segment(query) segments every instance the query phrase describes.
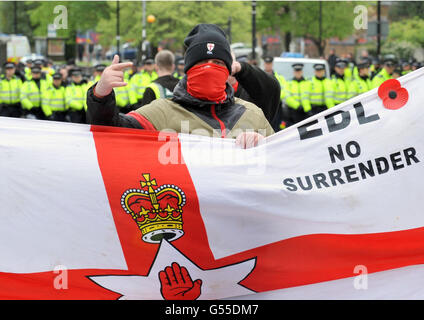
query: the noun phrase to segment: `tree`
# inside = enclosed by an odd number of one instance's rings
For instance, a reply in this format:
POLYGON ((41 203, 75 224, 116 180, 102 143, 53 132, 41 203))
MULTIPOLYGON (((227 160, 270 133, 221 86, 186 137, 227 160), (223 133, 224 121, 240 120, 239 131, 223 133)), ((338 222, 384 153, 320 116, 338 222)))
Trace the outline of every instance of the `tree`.
POLYGON ((391 53, 395 53, 399 58, 403 59, 407 59, 411 57, 415 49, 424 47, 424 38, 421 36, 424 32, 424 20, 418 17, 415 17, 411 19, 403 19, 402 21, 394 22, 390 24, 389 34, 387 39, 384 45, 383 49, 391 53))
POLYGON ((36 2, 34 7, 28 10, 30 17, 31 24, 34 26, 33 34, 37 36, 47 36, 47 26, 54 23, 56 16, 53 9, 60 4, 66 7, 68 16, 68 29, 57 29, 57 37, 67 37, 69 43, 75 43, 76 31, 86 31, 95 28, 101 18, 108 18, 110 13, 109 8, 106 1, 54 1, 45 1, 41 2, 36 2))
POLYGON ((0 31, 3 33, 10 34, 14 33, 14 7, 16 2, 17 24, 17 33, 26 35, 30 38, 32 37, 33 31, 34 26, 30 23, 30 18, 29 11, 38 5, 34 2, 14 1, 0 1, 0 31))
MULTIPOLYGON (((200 1, 147 1, 147 15, 151 14, 156 17, 156 21, 151 24, 147 24, 147 40, 151 43, 156 46, 161 42, 167 41, 167 48, 174 50, 182 50, 182 43, 188 32, 198 23, 214 23, 220 25, 224 30, 227 26, 228 17, 232 16, 232 38, 234 42, 241 42, 250 41, 250 29, 251 31, 250 18, 251 11, 249 2, 243 2, 200 1)), ((141 41, 142 23, 142 2, 125 2, 120 2, 120 33, 123 41, 133 41, 137 44, 141 41)), ((116 16, 114 14, 117 2, 113 1, 108 3, 109 7, 109 11, 113 12, 109 19, 101 19, 96 29, 102 33, 101 39, 102 45, 110 45, 115 43, 110 39, 115 39, 116 33, 116 16)))
MULTIPOLYGON (((355 30, 353 25, 354 15, 353 11, 356 2, 350 1, 321 1, 322 11, 322 33, 320 34, 319 22, 320 20, 320 1, 280 1, 278 2, 259 2, 260 10, 259 28, 263 30, 268 28, 290 34, 289 41, 291 36, 300 37, 304 37, 314 42, 322 56, 325 48, 325 40, 334 37, 342 39, 349 35, 354 34, 355 30)), ((286 50, 289 46, 286 42, 286 50)))
POLYGON ((389 10, 389 18, 393 21, 399 21, 405 19, 417 17, 424 19, 424 2, 418 1, 399 1, 393 3, 389 10))

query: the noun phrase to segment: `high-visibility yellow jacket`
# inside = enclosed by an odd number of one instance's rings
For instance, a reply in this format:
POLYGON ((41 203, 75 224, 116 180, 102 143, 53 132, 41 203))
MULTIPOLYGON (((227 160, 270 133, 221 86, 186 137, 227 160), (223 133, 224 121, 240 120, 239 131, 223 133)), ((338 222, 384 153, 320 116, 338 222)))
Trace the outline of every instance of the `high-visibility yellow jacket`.
POLYGON ((366 92, 372 89, 372 85, 371 81, 368 76, 366 79, 359 76, 351 82, 349 88, 348 92, 348 96, 347 98, 349 99, 353 97, 366 92))
POLYGON ((122 87, 117 87, 113 89, 115 93, 116 105, 119 107, 126 107, 130 105, 136 104, 137 102, 136 94, 134 88, 129 85, 122 87))
POLYGON ((346 80, 350 82, 354 77, 354 68, 357 67, 352 64, 354 63, 348 63, 345 69, 344 76, 345 80, 346 80))
POLYGON ((342 78, 338 76, 334 75, 333 75, 332 79, 333 87, 333 98, 334 102, 336 105, 341 103, 347 100, 349 87, 350 85, 350 81, 345 77, 342 78))
POLYGON ((374 77, 372 81, 372 87, 374 88, 378 87, 385 81, 392 78, 392 77, 387 71, 385 68, 382 68, 374 77))
POLYGON ((99 75, 98 74, 95 78, 87 82, 86 88, 87 90, 100 80, 101 76, 99 75))
POLYGON ((156 99, 163 98, 169 98, 173 97, 173 92, 169 90, 170 89, 164 87, 158 83, 154 82, 153 82, 147 86, 148 88, 152 89, 155 94, 156 98, 156 99))
POLYGON ((65 90, 66 98, 66 105, 69 110, 74 111, 78 111, 83 109, 87 110, 86 101, 86 94, 87 88, 85 83, 81 83, 77 84, 75 83, 71 83, 71 84, 67 86, 65 90))
POLYGON ((13 76, 9 81, 4 74, 0 78, 0 103, 5 104, 14 104, 20 102, 20 92, 22 84, 22 80, 15 76, 13 76))
POLYGON ((27 81, 32 79, 31 68, 27 67, 26 66, 24 70, 25 72, 25 78, 27 81))
POLYGON ((33 108, 37 108, 41 107, 42 94, 49 86, 46 80, 40 78, 40 86, 39 88, 34 80, 26 81, 22 84, 20 97, 22 109, 30 110, 33 108))
POLYGON ((301 80, 294 79, 288 82, 287 83, 285 95, 286 98, 285 101, 288 107, 296 110, 302 107, 304 112, 308 112, 311 111, 311 106, 309 98, 310 91, 310 85, 308 81, 303 78, 299 79, 301 80))
POLYGON ((329 109, 335 105, 333 97, 334 94, 332 81, 327 78, 319 79, 314 76, 309 80, 310 86, 310 91, 309 98, 311 105, 320 106, 325 106, 329 109))
POLYGON ((144 92, 146 87, 152 82, 158 78, 157 72, 153 71, 151 75, 147 72, 143 71, 136 74, 130 79, 130 85, 133 89, 134 88, 137 100, 141 100, 143 97, 144 92))
POLYGON ((42 67, 42 71, 47 75, 47 74, 51 76, 55 73, 55 70, 53 68, 49 67, 42 67))
POLYGON ((51 85, 43 92, 42 97, 42 108, 45 115, 48 116, 52 115, 53 112, 63 112, 67 110, 66 101, 66 92, 65 87, 61 86, 57 88, 51 85))
POLYGON ((173 74, 174 77, 180 79, 184 78, 183 77, 183 75, 179 75, 179 74, 176 70, 173 74))
POLYGON ((280 85, 281 89, 280 99, 284 100, 286 93, 285 87, 287 86, 287 82, 283 76, 274 71, 274 75, 275 77, 278 81, 280 85))

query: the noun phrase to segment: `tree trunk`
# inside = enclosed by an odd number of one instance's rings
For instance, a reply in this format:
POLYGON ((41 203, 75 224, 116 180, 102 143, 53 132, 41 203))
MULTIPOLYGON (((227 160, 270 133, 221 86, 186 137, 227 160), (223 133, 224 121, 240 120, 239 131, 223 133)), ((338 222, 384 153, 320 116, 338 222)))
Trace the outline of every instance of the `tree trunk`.
POLYGON ((312 41, 316 46, 317 47, 319 56, 324 56, 324 51, 325 45, 319 41, 320 40, 312 37, 307 38, 312 41))
POLYGON ((290 45, 292 38, 291 32, 289 31, 285 33, 285 38, 284 43, 285 47, 285 51, 288 52, 290 51, 290 45))

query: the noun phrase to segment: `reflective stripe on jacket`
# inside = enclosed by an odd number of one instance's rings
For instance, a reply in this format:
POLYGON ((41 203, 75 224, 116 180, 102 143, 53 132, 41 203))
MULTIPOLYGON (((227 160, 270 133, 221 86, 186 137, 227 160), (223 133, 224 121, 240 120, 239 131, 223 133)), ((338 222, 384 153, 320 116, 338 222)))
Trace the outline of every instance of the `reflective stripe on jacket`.
POLYGON ((291 108, 296 110, 300 107, 303 107, 303 112, 308 112, 311 110, 311 106, 309 98, 310 90, 310 85, 308 81, 303 79, 299 81, 294 79, 287 83, 286 98, 285 103, 286 101, 287 106, 291 108))
POLYGON ((310 84, 310 104, 318 106, 325 106, 329 109, 335 105, 334 100, 334 96, 333 85, 330 79, 326 78, 322 79, 319 79, 314 76, 309 80, 310 84))
POLYGON ((9 81, 6 77, 2 77, 0 83, 0 103, 9 104, 14 104, 19 102, 20 100, 20 92, 22 84, 22 83, 21 79, 20 79, 15 76, 13 76, 9 81))
POLYGON ((66 87, 65 92, 66 96, 66 100, 65 98, 67 108, 74 111, 78 111, 84 109, 86 109, 86 85, 82 83, 78 84, 72 83, 72 84, 66 87))

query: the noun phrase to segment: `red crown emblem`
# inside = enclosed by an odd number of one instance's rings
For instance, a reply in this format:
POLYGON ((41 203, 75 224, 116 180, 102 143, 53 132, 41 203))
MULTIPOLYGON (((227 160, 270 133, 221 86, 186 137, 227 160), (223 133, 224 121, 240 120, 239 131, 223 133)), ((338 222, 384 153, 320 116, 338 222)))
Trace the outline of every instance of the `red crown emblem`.
POLYGON ((184 234, 182 216, 183 211, 182 208, 186 202, 186 198, 184 192, 178 187, 174 185, 161 185, 157 189, 153 189, 153 186, 157 186, 156 179, 150 179, 150 174, 143 174, 145 181, 140 181, 141 187, 148 190, 136 189, 129 189, 125 191, 121 198, 121 205, 126 213, 130 214, 138 226, 142 233, 142 238, 145 242, 152 243, 158 243, 163 239, 170 241, 176 240, 184 234))

